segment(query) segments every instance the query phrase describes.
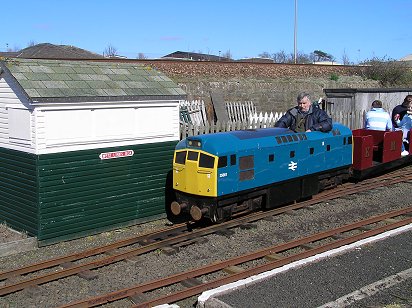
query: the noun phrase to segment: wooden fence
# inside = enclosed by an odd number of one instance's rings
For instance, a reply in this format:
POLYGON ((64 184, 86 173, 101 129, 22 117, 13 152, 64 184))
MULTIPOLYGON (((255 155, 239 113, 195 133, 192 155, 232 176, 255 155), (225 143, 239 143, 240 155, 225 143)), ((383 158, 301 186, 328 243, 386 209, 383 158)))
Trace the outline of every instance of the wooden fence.
MULTIPOLYGON (((182 117, 182 108, 181 111, 180 140, 189 136, 200 135, 210 133, 259 128, 274 127, 279 118, 284 114, 283 112, 269 113, 257 113, 253 103, 247 103, 243 105, 239 103, 226 103, 226 108, 231 110, 228 122, 222 122, 218 120, 216 123, 210 123, 207 119, 204 110, 204 103, 196 101, 195 107, 189 107, 187 105, 187 113, 184 109, 185 116, 182 117), (254 110, 248 114, 249 110, 254 110), (186 121, 181 120, 186 117, 186 121), (203 109, 203 113, 199 111, 203 109), (239 114, 235 115, 237 111, 239 114)), ((364 121, 364 114, 367 112, 363 110, 351 114, 340 112, 329 114, 332 118, 333 122, 338 122, 352 129, 362 128, 364 121)))

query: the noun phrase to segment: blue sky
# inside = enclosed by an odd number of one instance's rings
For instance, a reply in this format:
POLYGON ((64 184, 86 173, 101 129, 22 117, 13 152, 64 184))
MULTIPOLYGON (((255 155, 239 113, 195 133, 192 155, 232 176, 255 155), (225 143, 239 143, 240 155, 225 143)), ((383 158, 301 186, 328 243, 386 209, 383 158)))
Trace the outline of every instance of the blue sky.
MULTIPOLYGON (((265 51, 271 54, 283 50, 287 53, 294 53, 294 32, 295 0, 258 0, 250 1, 228 0, 210 0, 206 1, 186 0, 167 1, 163 0, 80 0, 22 0, 18 1, 2 1, 1 8, 2 29, 0 37, 0 51, 27 47, 30 42, 71 45, 101 54, 110 45, 117 49, 118 54, 135 59, 140 52, 150 58, 158 58, 175 51, 187 51, 218 55, 220 50, 223 55, 229 51, 234 59, 257 56, 265 51)), ((309 54, 315 50, 321 50, 334 56, 337 62, 341 62, 344 54, 354 63, 374 57, 398 59, 412 53, 412 0, 297 0, 297 51, 309 54)))

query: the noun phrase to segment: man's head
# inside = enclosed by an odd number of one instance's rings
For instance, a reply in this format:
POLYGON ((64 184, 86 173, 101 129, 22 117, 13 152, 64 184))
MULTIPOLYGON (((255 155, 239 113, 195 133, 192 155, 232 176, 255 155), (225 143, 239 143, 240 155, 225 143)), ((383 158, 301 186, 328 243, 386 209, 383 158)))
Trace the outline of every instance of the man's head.
POLYGON ((412 95, 407 95, 404 100, 402 104, 404 107, 408 107, 409 105, 412 101, 412 95))
POLYGON ((298 107, 301 112, 308 112, 312 104, 309 93, 303 92, 297 96, 297 101, 298 107))
POLYGON ((375 108, 382 108, 383 105, 381 101, 379 100, 374 100, 372 103, 372 107, 375 108))

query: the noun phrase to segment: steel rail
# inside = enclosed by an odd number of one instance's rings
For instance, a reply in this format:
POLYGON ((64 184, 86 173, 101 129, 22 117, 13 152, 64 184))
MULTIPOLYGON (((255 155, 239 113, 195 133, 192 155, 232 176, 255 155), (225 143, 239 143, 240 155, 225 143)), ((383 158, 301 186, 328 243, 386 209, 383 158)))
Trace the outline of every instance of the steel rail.
POLYGON ((132 306, 134 308, 150 307, 154 305, 165 304, 165 303, 174 302, 199 294, 204 291, 214 288, 259 274, 302 259, 336 248, 353 243, 360 240, 406 225, 412 223, 412 218, 409 218, 402 221, 394 223, 371 230, 365 232, 345 239, 337 240, 331 243, 296 254, 281 260, 269 262, 269 263, 250 269, 222 278, 196 286, 187 289, 170 295, 163 296, 159 298, 143 302, 132 306))
MULTIPOLYGON (((73 265, 72 267, 59 270, 52 273, 42 275, 28 279, 24 279, 20 281, 0 287, 0 296, 18 291, 30 286, 43 284, 55 280, 78 274, 84 271, 95 269, 136 256, 169 246, 175 245, 192 239, 196 237, 205 236, 220 230, 229 229, 268 217, 303 208, 325 201, 338 198, 340 194, 332 194, 332 196, 322 196, 306 201, 268 211, 260 212, 228 221, 218 225, 213 225, 205 228, 182 234, 134 249, 130 251, 118 253, 113 252, 112 255, 103 257, 96 261, 90 261, 84 264, 73 265)), ((370 187, 364 186, 361 188, 355 186, 351 189, 344 189, 344 195, 378 187, 374 184, 370 187)), ((40 263, 45 265, 55 264, 59 265, 63 262, 58 262, 67 257, 63 257, 55 260, 47 261, 40 263)), ((405 182, 405 178, 395 178, 391 183, 405 182)), ((36 265, 26 267, 26 269, 36 268, 36 270, 46 269, 36 265)), ((377 185, 385 186, 390 183, 381 183, 377 185)), ((13 276, 10 271, 4 274, 13 276)), ((92 250, 100 250, 101 246, 92 250)), ((123 241, 132 241, 134 238, 123 241)), ((113 251, 113 249, 108 249, 105 251, 113 251)), ((113 247, 117 245, 119 243, 114 243, 113 247)), ((77 252, 77 256, 83 254, 77 252)), ((150 238, 155 238, 155 236, 150 236, 150 238)), ((72 258, 71 255, 66 258, 72 258)), ((20 269, 14 270, 19 271, 20 269)))
POLYGON ((33 264, 16 269, 0 272, 0 281, 12 277, 19 275, 22 275, 60 265, 66 262, 70 262, 104 253, 120 248, 138 243, 143 243, 152 239, 166 237, 170 234, 185 232, 188 232, 187 224, 180 224, 167 228, 163 229, 122 240, 111 244, 90 249, 85 251, 76 253, 69 255, 58 257, 34 264, 33 264))
MULTIPOLYGON (((322 232, 289 242, 262 249, 249 254, 236 257, 218 263, 214 263, 198 268, 145 283, 129 288, 120 290, 99 296, 83 300, 70 303, 60 307, 91 307, 115 301, 138 294, 151 291, 184 281, 188 279, 197 277, 219 271, 229 267, 234 266, 279 253, 331 237, 388 219, 412 213, 412 207, 409 207, 369 218, 355 223, 322 232)), ((138 307, 148 307, 152 305, 163 304, 169 302, 174 302, 200 293, 208 289, 251 276, 289 263, 310 256, 357 241, 362 238, 369 237, 388 230, 412 223, 412 218, 408 218, 400 221, 392 222, 386 225, 373 230, 363 231, 363 233, 341 239, 337 239, 333 242, 295 254, 289 257, 284 257, 274 261, 270 261, 266 264, 220 279, 184 290, 173 295, 168 295, 155 300, 148 301, 135 306, 138 307)))

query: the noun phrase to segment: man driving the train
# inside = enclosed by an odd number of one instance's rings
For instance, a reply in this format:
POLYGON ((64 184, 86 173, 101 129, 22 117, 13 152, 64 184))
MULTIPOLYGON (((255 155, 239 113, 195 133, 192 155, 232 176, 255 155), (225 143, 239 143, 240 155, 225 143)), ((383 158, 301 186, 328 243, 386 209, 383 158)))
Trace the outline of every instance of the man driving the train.
POLYGON ((309 132, 314 131, 329 132, 332 128, 332 120, 325 111, 312 104, 311 99, 309 94, 305 92, 301 92, 297 97, 297 106, 288 110, 280 119, 276 122, 275 127, 288 128, 296 132, 309 132))

